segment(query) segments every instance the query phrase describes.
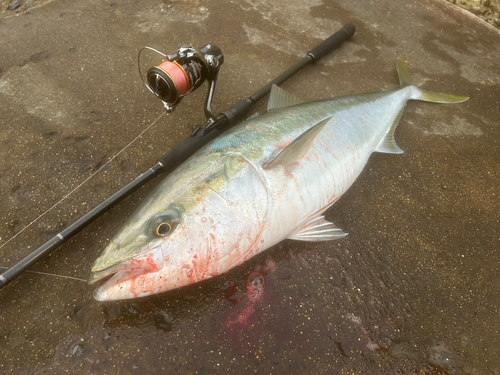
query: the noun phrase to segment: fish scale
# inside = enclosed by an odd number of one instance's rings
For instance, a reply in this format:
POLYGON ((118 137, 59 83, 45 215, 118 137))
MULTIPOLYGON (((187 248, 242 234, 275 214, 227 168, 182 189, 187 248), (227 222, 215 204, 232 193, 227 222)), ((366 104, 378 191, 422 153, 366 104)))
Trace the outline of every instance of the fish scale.
POLYGON ((133 298, 164 292, 207 279, 228 271, 286 238, 305 241, 323 241, 343 238, 347 234, 323 217, 323 212, 345 193, 362 171, 373 151, 400 155, 403 151, 394 142, 394 132, 408 99, 445 103, 459 103, 469 98, 425 91, 413 85, 405 63, 400 58, 396 65, 402 88, 392 91, 362 94, 306 103, 274 86, 271 91, 267 114, 246 121, 228 131, 201 149, 160 183, 112 239, 93 267, 89 282, 107 279, 93 294, 100 301, 133 298))

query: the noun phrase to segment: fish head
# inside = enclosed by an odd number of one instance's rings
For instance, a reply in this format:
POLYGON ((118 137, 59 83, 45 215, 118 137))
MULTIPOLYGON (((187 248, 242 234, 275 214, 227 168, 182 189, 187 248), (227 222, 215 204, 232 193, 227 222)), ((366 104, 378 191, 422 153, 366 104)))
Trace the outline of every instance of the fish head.
POLYGON ((101 301, 135 298, 164 292, 209 278, 225 272, 249 258, 259 251, 260 240, 267 210, 267 194, 264 187, 247 162, 229 161, 219 158, 218 167, 206 168, 202 171, 179 171, 196 176, 191 178, 170 176, 158 186, 116 234, 92 267, 89 283, 107 279, 94 293, 94 298, 101 301))
POLYGON ((177 205, 171 205, 164 209, 142 206, 129 219, 110 241, 99 258, 95 262, 92 268, 89 283, 94 283, 104 279, 109 278, 102 286, 95 291, 94 296, 97 300, 112 300, 137 297, 143 295, 153 294, 155 289, 150 279, 154 275, 163 270, 166 264, 164 253, 165 248, 171 248, 176 245, 175 237, 179 237, 176 231, 178 226, 183 224, 184 220, 182 207, 177 205))

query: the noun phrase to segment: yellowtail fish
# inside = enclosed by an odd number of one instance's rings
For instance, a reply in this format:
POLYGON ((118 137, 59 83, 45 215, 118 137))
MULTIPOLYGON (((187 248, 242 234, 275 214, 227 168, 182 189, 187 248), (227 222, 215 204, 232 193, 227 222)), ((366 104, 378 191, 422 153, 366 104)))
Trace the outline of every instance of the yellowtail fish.
POLYGON ((343 238, 347 234, 323 217, 323 213, 345 193, 362 171, 372 152, 399 154, 403 153, 394 140, 394 133, 407 100, 418 100, 442 103, 460 103, 469 98, 425 91, 413 84, 404 61, 400 58, 396 63, 401 86, 398 90, 346 96, 327 100, 304 102, 274 86, 271 91, 267 113, 238 125, 206 145, 162 181, 116 234, 92 268, 90 283, 109 278, 94 293, 95 299, 102 301, 135 298, 164 292, 213 277, 226 272, 283 240, 325 241, 343 238))

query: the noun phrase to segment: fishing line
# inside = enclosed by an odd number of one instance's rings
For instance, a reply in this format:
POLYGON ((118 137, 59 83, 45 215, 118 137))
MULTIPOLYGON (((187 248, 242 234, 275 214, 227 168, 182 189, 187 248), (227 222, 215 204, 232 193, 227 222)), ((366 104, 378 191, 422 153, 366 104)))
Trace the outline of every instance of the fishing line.
MULTIPOLYGON (((30 270, 26 270, 26 272, 27 272, 44 275, 58 277, 69 279, 86 282, 87 280, 75 277, 74 277, 63 275, 54 274, 50 273, 35 271, 30 270)), ((0 269, 7 269, 10 267, 0 266, 0 269)))
POLYGON ((82 182, 78 185, 52 206, 24 227, 17 233, 0 246, 0 249, 19 236, 23 232, 56 207, 85 184, 103 169, 117 157, 128 148, 147 131, 154 125, 164 116, 166 112, 163 113, 130 142, 113 156, 103 165, 99 169, 93 173, 82 182))

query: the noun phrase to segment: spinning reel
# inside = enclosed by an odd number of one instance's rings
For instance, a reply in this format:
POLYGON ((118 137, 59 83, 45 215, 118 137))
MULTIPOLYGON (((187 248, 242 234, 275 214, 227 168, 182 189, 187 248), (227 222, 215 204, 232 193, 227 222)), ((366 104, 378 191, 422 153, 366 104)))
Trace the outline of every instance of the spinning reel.
POLYGON ((181 46, 174 55, 167 55, 151 47, 144 47, 139 52, 138 58, 139 72, 143 81, 150 91, 158 97, 163 103, 167 112, 169 113, 173 112, 182 99, 196 90, 207 80, 209 84, 204 110, 207 121, 205 128, 210 126, 216 119, 211 107, 216 83, 220 66, 224 63, 224 57, 220 49, 209 44, 198 50, 190 46, 181 46), (144 51, 151 51, 161 56, 163 60, 160 64, 154 66, 148 69, 144 81, 144 76, 141 67, 141 53, 144 51))

